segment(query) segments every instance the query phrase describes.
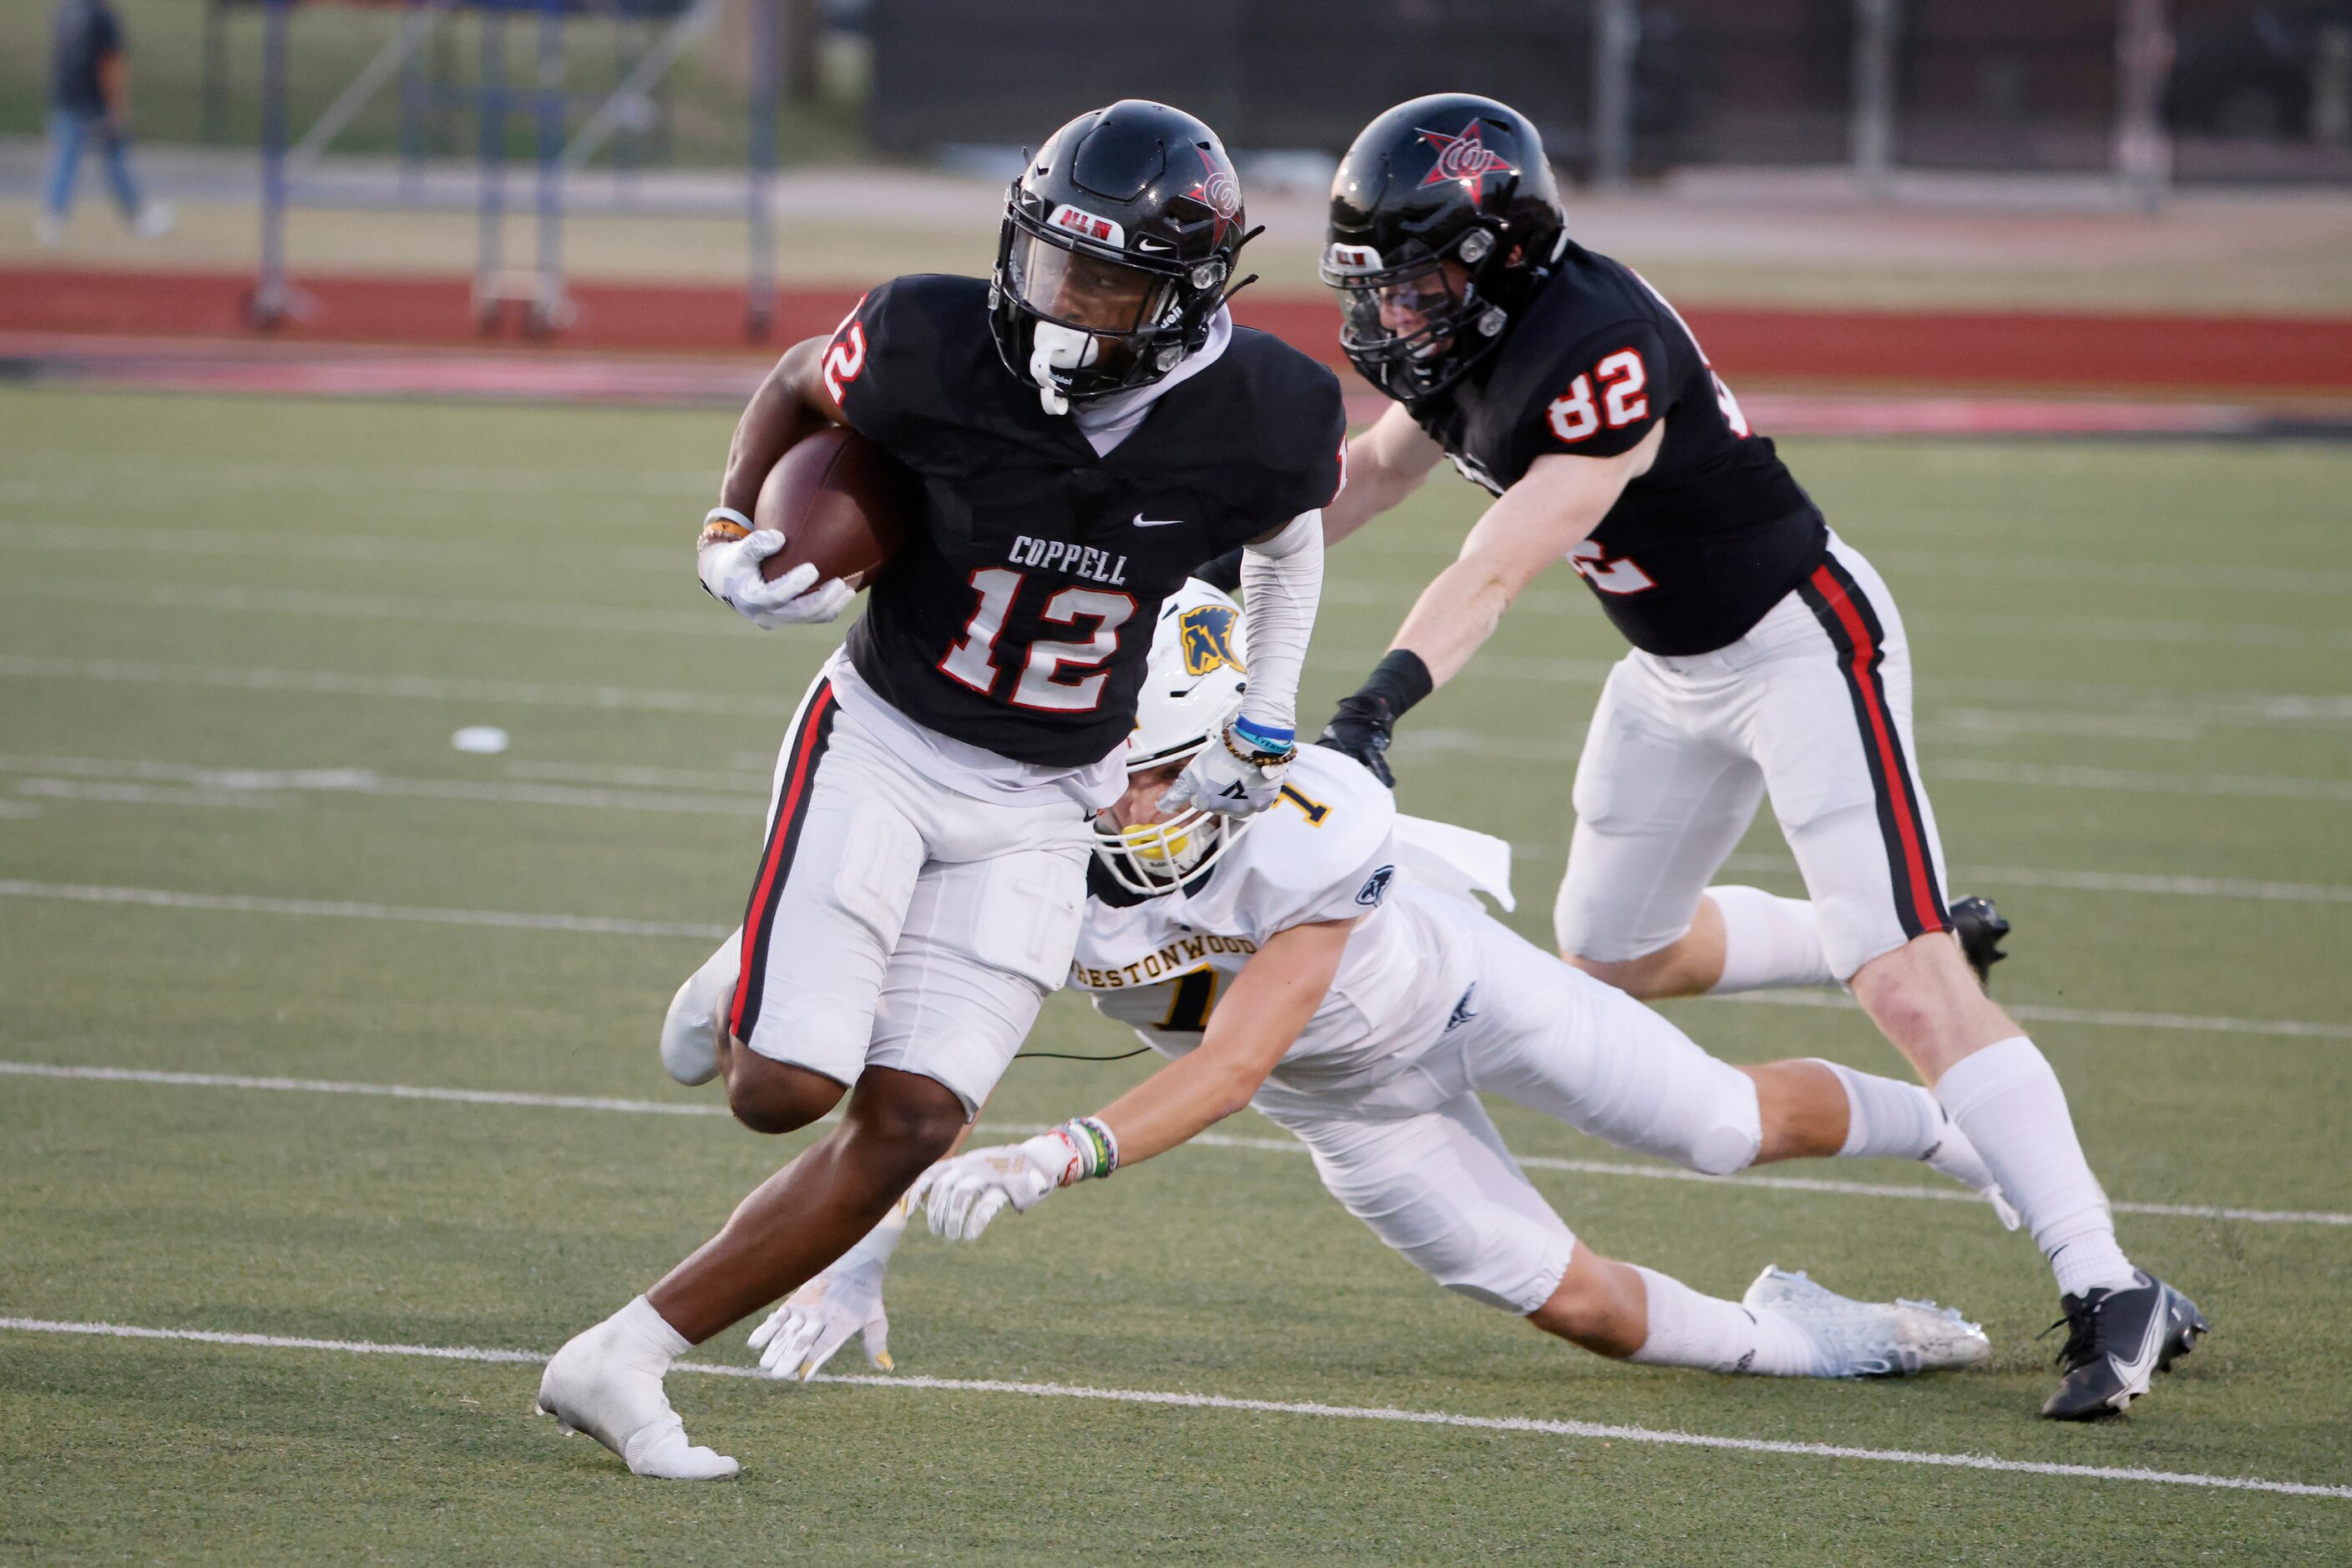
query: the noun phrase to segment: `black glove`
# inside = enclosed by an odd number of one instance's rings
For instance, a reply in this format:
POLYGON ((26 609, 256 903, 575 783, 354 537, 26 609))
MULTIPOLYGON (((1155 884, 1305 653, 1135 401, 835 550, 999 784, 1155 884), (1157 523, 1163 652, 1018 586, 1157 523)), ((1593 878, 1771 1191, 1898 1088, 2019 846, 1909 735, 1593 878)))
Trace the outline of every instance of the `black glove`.
POLYGON ((1367 768, 1385 786, 1395 789, 1395 777, 1384 757, 1392 739, 1395 714, 1386 695, 1360 690, 1342 700, 1316 743, 1350 757, 1367 768))

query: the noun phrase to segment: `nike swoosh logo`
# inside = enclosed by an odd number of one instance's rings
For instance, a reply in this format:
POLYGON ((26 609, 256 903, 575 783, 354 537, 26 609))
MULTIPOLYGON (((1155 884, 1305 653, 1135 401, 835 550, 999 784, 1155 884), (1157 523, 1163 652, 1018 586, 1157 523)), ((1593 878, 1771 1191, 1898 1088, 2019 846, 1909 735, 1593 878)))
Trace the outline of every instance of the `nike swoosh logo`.
POLYGON ((2159 1299, 2157 1311, 2152 1314, 2141 1345, 2137 1354, 2128 1362, 2110 1354, 2110 1364, 2125 1388, 2135 1393, 2144 1391, 2150 1381, 2169 1321, 2168 1304, 2159 1299))
POLYGON ((1180 519, 1161 520, 1148 520, 1139 512, 1134 516, 1133 524, 1139 528, 1152 528, 1180 525, 1184 520, 1180 519))

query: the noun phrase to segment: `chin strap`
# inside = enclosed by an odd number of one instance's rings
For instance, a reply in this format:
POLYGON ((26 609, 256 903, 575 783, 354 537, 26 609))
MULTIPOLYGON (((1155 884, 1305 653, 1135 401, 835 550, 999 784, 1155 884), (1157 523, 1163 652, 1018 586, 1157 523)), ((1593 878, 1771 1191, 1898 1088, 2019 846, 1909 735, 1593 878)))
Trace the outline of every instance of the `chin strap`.
POLYGON ((1094 335, 1051 321, 1039 321, 1033 330, 1033 351, 1027 370, 1040 390, 1040 403, 1046 414, 1058 416, 1069 413, 1069 401, 1053 379, 1053 371, 1083 369, 1097 358, 1098 347, 1094 335))

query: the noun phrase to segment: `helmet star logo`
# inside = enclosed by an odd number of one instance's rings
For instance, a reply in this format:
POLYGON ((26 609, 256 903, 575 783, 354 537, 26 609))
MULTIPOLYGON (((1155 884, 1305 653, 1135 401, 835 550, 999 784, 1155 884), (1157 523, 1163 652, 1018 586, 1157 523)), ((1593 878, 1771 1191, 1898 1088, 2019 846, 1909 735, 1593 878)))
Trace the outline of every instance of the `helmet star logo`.
POLYGON ((1422 187, 1458 181, 1475 206, 1481 203, 1484 177, 1498 174, 1518 174, 1521 170, 1482 144, 1483 121, 1474 119, 1458 136, 1416 127, 1416 132, 1437 153, 1432 167, 1421 183, 1422 187))

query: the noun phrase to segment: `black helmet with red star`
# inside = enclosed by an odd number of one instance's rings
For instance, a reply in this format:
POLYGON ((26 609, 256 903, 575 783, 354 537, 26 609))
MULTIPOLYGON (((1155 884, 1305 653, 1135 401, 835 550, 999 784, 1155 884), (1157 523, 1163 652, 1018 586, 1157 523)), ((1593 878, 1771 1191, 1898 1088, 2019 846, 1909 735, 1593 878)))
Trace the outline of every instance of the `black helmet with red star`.
POLYGON ((1009 192, 990 298, 993 335, 1008 369, 1036 386, 1048 411, 1066 412, 1070 403, 1156 382, 1205 343, 1217 309, 1234 289, 1237 256, 1247 237, 1240 182, 1216 133, 1193 116, 1154 101, 1125 100, 1069 121, 1031 158, 1009 192))
POLYGON ((1501 342, 1513 316, 1528 301, 1565 238, 1565 213, 1538 132, 1523 115, 1495 100, 1466 94, 1438 94, 1401 103, 1371 121, 1346 153, 1334 183, 1320 277, 1342 296, 1342 348, 1360 373, 1391 396, 1412 405, 1433 398, 1462 378, 1501 342))

